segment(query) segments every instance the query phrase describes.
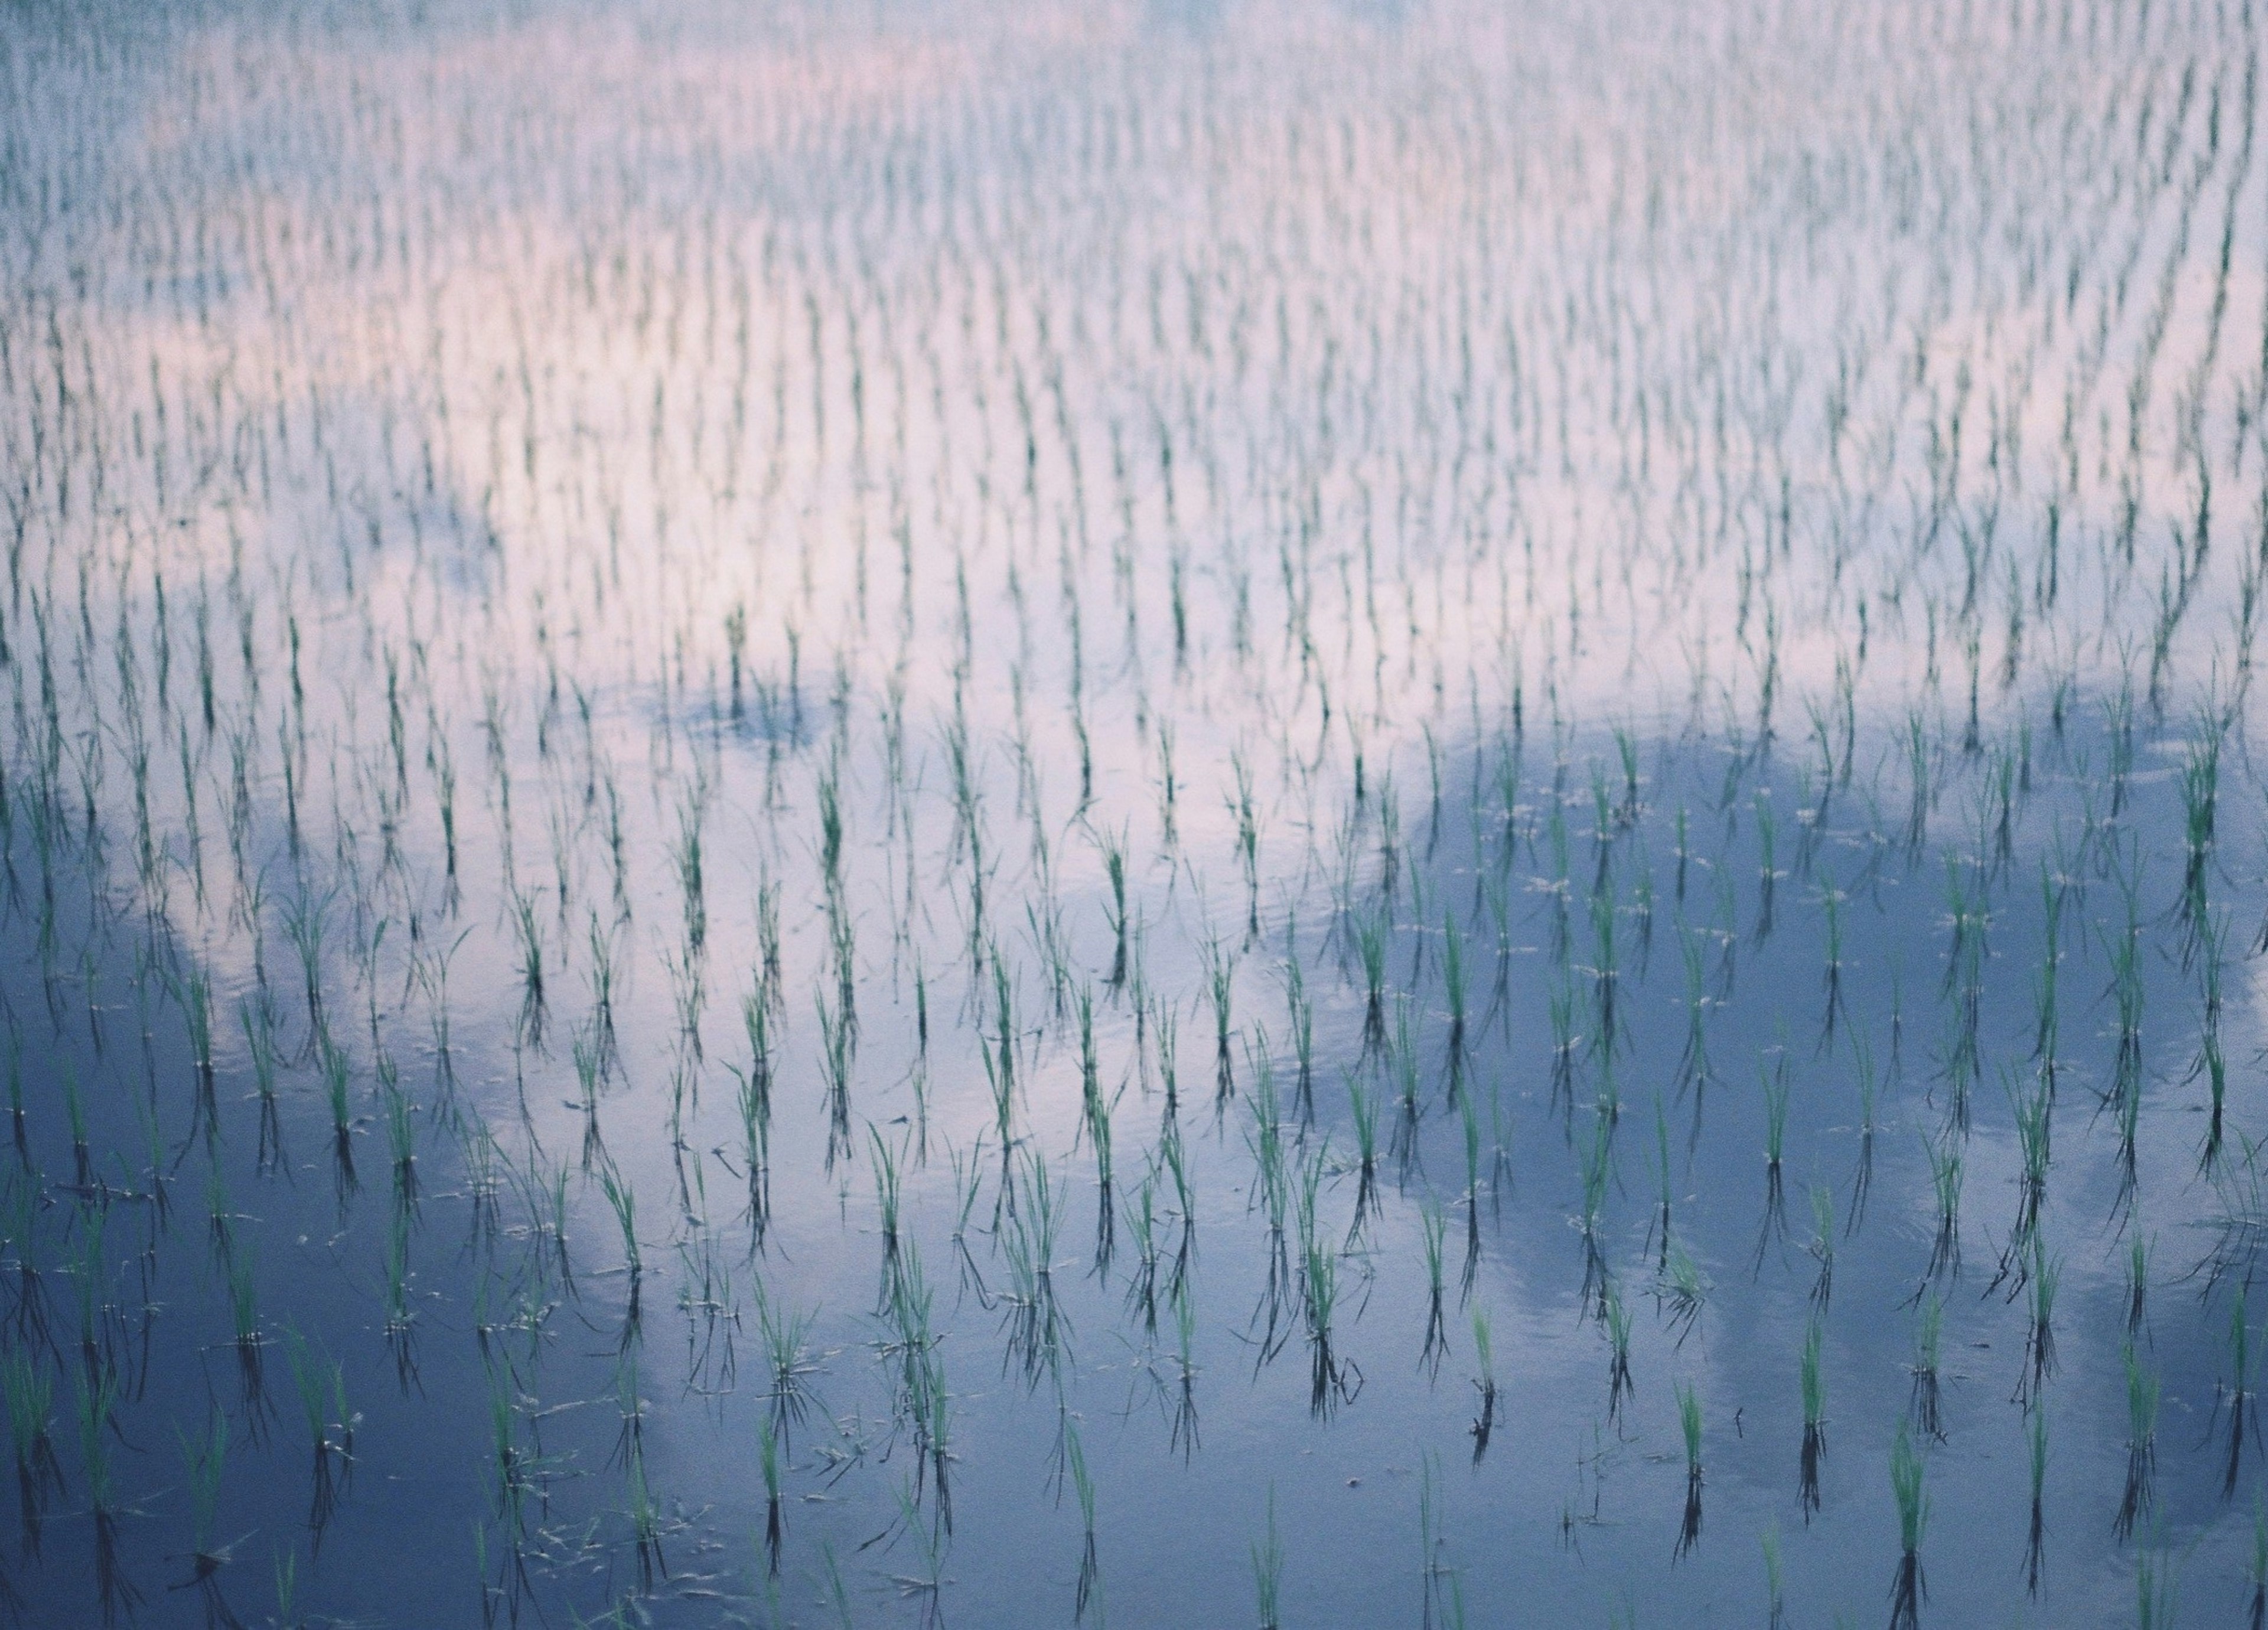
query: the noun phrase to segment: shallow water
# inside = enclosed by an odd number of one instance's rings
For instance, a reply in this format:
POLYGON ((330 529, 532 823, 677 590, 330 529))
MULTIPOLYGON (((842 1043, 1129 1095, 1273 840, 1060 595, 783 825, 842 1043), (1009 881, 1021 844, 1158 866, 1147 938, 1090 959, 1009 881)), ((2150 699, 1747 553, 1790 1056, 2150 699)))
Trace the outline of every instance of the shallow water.
POLYGON ((1381 1622, 1859 1622, 1896 1612, 1895 1444, 1919 1454, 1924 1620, 2125 1623, 2154 1578, 2193 1622, 2239 1622, 2257 1598, 2251 1266, 2263 916, 2249 689, 2264 349, 2250 20, 2198 11, 2056 17, 1899 9, 1863 24, 1738 8, 1526 26, 1440 8, 740 17, 596 6, 261 21, 222 7, 144 14, 112 36, 12 19, 4 391, 14 415, 1 950, 18 1114, 4 1226, 20 1535, 4 1577, 27 1622, 1263 1623, 1381 1622), (1815 1329, 1821 1395, 1808 1446, 1801 1354, 1815 1329), (1933 1419, 1917 1343, 1940 1306, 1933 1419))

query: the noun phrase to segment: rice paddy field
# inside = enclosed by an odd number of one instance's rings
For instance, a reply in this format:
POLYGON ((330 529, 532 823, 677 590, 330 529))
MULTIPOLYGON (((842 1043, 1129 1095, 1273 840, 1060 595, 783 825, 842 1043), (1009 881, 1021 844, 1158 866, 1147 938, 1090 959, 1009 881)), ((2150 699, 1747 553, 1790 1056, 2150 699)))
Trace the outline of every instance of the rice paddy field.
POLYGON ((0 1616, 30 1626, 2261 1626, 2268 1604, 2268 727, 2250 704, 2268 543, 2268 195, 2256 0, 1214 4, 166 4, 0 13, 0 1357, 10 1438, 0 1616))

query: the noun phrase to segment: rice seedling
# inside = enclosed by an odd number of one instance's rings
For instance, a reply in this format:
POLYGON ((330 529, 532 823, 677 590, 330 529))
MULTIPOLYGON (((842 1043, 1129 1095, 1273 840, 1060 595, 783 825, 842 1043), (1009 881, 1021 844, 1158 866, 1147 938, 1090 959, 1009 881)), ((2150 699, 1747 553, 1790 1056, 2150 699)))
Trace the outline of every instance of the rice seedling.
POLYGON ((1799 1498, 1808 1523, 1811 1515, 1820 1508, 1819 1468, 1824 1451, 1824 1388, 1822 1372, 1823 1328, 1816 1313, 1808 1324, 1800 1360, 1800 1390, 1803 1415, 1803 1429, 1800 1466, 1799 1498))
POLYGON ((2206 948, 2202 955, 2203 1018, 2198 1054, 2185 1080, 2192 1081, 2203 1077, 2208 1090, 2208 1124, 2198 1159, 2200 1173, 2211 1178, 2220 1162, 2225 1140, 2227 1071, 2220 1035, 2221 987, 2228 920, 2224 913, 2205 933, 2206 948))
POLYGON ((621 1234, 624 1267, 628 1279, 625 1329, 634 1329, 638 1324, 643 1264, 637 1232, 635 1192, 630 1183, 610 1164, 600 1167, 598 1172, 600 1185, 621 1234))
POLYGON ((189 1487, 192 1528, 192 1582, 201 1589, 210 1604, 218 1605, 217 1574, 232 1560, 226 1548, 217 1544, 214 1530, 229 1442, 226 1414, 217 1412, 210 1419, 205 1432, 194 1439, 176 1428, 189 1487))
MULTIPOLYGON (((2129 1102, 2139 1098, 2142 1062, 2141 1032, 2146 986, 2140 972, 2139 859, 2130 867, 2120 868, 2117 874, 2125 911, 2123 933, 2103 935, 2113 973, 2110 992, 2116 1004, 2118 1040, 2109 1103, 2125 1117, 2129 1102)), ((2121 1158, 2131 1172, 2132 1138, 2122 1137, 2121 1158)))
POLYGON ((2219 771, 2224 730, 2221 720, 2201 713, 2184 748, 2179 783, 2182 799, 2184 869, 2177 911, 2183 929, 2183 956, 2184 968, 2198 949, 2206 927, 2208 865, 2215 841, 2219 771))
POLYGON ((1960 1266, 1960 1214, 1964 1158, 1951 1129, 1937 1140, 1924 1140, 1935 1203, 1935 1228, 1926 1277, 1933 1280, 1945 1272, 1957 1279, 1960 1266))
POLYGON ((2233 1499, 2241 1475, 2243 1448, 2248 1434, 2257 1446, 2259 1436, 2257 1408, 2251 1383, 2250 1338, 2245 1290, 2241 1284, 2235 1296, 2230 1317, 2228 1340, 2230 1379, 2224 1384, 2221 1396, 2228 1414, 2228 1449, 2222 1489, 2223 1500, 2233 1499))
MULTIPOLYGON (((850 1113, 850 1086, 855 1048, 850 1012, 837 1004, 831 1004, 824 990, 815 994, 814 1004, 821 1037, 820 1059, 823 1101, 827 1107, 828 1123, 828 1169, 851 1153, 850 1113)), ((1004 1060, 1008 1056, 1004 1044, 1004 1060)))
POLYGON ((1064 1426, 1065 1455, 1082 1521, 1083 1543, 1075 1597, 1074 1622, 1083 1624, 1091 1607, 1100 1612, 1100 1588, 1096 1537, 1096 1504, 1094 1483, 1088 1470, 1081 1442, 1075 1424, 1066 1418, 1064 1426))
POLYGON ((1686 1464, 1686 1494, 1675 1555, 1682 1559, 1697 1545, 1702 1525, 1702 1503, 1703 1468, 1701 1454, 1703 1423, 1701 1406, 1697 1393, 1688 1383, 1676 1383, 1675 1390, 1686 1464))
POLYGON ((416 1109, 400 1088, 397 1069, 390 1055, 380 1051, 374 1064, 386 1130, 396 1208, 415 1209, 417 1195, 416 1132, 413 1117, 416 1109))
POLYGON ((1196 1402, 1195 1382, 1197 1368, 1194 1361, 1195 1304, 1186 1276, 1175 1276, 1172 1294, 1175 1329, 1175 1377, 1170 1402, 1169 1449, 1179 1449, 1186 1464, 1198 1448, 1198 1417, 1196 1402))
POLYGON ((321 1074, 332 1124, 332 1152, 335 1179, 342 1200, 357 1187, 352 1147, 351 1065, 345 1053, 324 1030, 318 1030, 315 1042, 318 1066, 321 1074))
POLYGON ((1233 998, 1236 956, 1214 942, 1207 949, 1207 995, 1214 1020, 1216 1044, 1215 1068, 1217 1108, 1225 1103, 1234 1092, 1234 1078, 1231 1048, 1233 998))
POLYGON ((1810 1191, 1814 1220, 1814 1235, 1807 1249, 1818 1265, 1809 1299, 1814 1309, 1823 1313, 1832 1298, 1835 1254, 1836 1224, 1833 1192, 1824 1185, 1814 1185, 1810 1191))
POLYGON ((2128 1428, 2125 1477, 2113 1530, 2121 1540, 2131 1538, 2137 1522, 2149 1512, 2154 1505, 2157 1420, 2161 1396, 2161 1381, 2156 1373, 2144 1366, 2131 1339, 2123 1348, 2128 1428))
POLYGON ((1764 1092, 1765 1116, 1764 1156, 1767 1179, 1765 1231, 1769 1234, 1781 1231, 1784 1204, 1782 1175, 1787 1115, 1792 1089, 1786 1052, 1783 1049, 1768 1070, 1760 1064, 1759 1073, 1764 1092))
POLYGON ((1422 1116, 1420 1063, 1410 1029, 1410 1002, 1406 994, 1396 998, 1393 1045, 1382 1060, 1390 1068, 1398 1091, 1398 1115, 1393 1138, 1404 1176, 1415 1163, 1419 1121, 1422 1116))
POLYGON ((1366 1041, 1373 1047, 1383 1043, 1386 1036, 1385 1011, 1385 957, 1391 934, 1391 919, 1383 907, 1376 916, 1358 918, 1354 924, 1355 944, 1364 978, 1366 1041))
POLYGON ((1420 1211, 1422 1242, 1427 1277, 1427 1312, 1418 1365, 1431 1375, 1438 1373, 1439 1365, 1447 1352, 1445 1317, 1444 1270, 1446 1220, 1438 1206, 1427 1202, 1420 1211))
POLYGON ((1618 1420, 1623 1403, 1635 1393, 1630 1361, 1631 1319, 1616 1285, 1609 1280, 1603 1294, 1603 1320, 1610 1346, 1609 1420, 1618 1420))
POLYGON ((1448 1007, 1449 1028, 1447 1047, 1453 1084, 1460 1079, 1466 1052, 1468 1001, 1463 938, 1454 912, 1444 912, 1442 946, 1444 996, 1448 1007))
POLYGON ((900 1252, 899 1218, 902 1191, 902 1153, 885 1143, 879 1131, 869 1122, 868 1130, 879 1230, 881 1236, 883 1254, 883 1302, 889 1302, 900 1252))
POLYGON ((2161 1553, 2154 1555, 2147 1547, 2139 1547, 2136 1558, 2137 1621, 2139 1630, 2169 1630, 2176 1619, 2176 1577, 2171 1556, 2161 1553))
POLYGON ((2146 1302, 2154 1243, 2138 1231, 2130 1237, 2125 1269, 2125 1329, 2130 1339, 2142 1331, 2146 1313, 2146 1302))
POLYGON ((111 1448, 120 1391, 114 1373, 107 1368, 79 1377, 77 1394, 78 1434, 82 1464, 81 1477, 94 1524, 97 1583, 105 1624, 112 1623, 122 1609, 130 1614, 141 1601, 141 1591, 122 1572, 119 1556, 119 1521, 123 1510, 115 1483, 111 1448))
MULTIPOLYGON (((1314 1203, 1312 1185, 1303 1204, 1302 1297, 1307 1338, 1310 1353, 1310 1410, 1320 1420, 1339 1405, 1351 1401, 1360 1386, 1360 1372, 1336 1351, 1334 1341, 1334 1321, 1340 1294, 1336 1254, 1318 1237, 1311 1219, 1314 1203)), ((1322 1162, 1320 1154, 1313 1169, 1319 1174, 1322 1162)))
POLYGON ((2052 1101, 2049 1084, 2043 1077, 2029 1097, 2020 1093, 2013 1079, 2004 1074, 2004 1088, 2010 1103, 2021 1161, 2017 1214, 1993 1281, 1995 1287, 2012 1279, 2019 1288, 2022 1286, 2036 1246, 2040 1212, 2045 1199, 2046 1177, 2051 1158, 2052 1101))
POLYGON ((2027 1281, 2029 1308, 2025 1351, 2026 1375, 2018 1390, 2020 1399, 2034 1398, 2056 1368, 2054 1323, 2061 1272, 2060 1259, 2049 1257, 2043 1237, 2035 1232, 2030 1242, 2032 1261, 2027 1281))
POLYGON ((1697 1093, 1697 1125, 1699 1108, 1698 1095, 1704 1091, 1711 1076, 1706 1042, 1705 1016, 1711 999, 1705 992, 1705 948, 1700 932, 1688 926, 1680 930, 1680 949, 1686 978, 1685 1008, 1687 1016, 1684 1044, 1677 1069, 1680 1096, 1690 1088, 1697 1093))
POLYGON ((1469 1428, 1474 1440, 1473 1464, 1477 1465, 1486 1452, 1494 1427, 1497 1396, 1497 1384, 1492 1359, 1492 1344, 1490 1324, 1485 1309, 1475 1308, 1472 1316, 1476 1361, 1480 1372, 1473 1383, 1481 1398, 1480 1412, 1469 1428))
POLYGON ((1914 1354, 1911 1363, 1911 1385, 1909 1412, 1913 1426, 1932 1439, 1941 1439, 1940 1371, 1942 1346, 1944 1304, 1933 1288, 1925 1287, 1920 1297, 1915 1324, 1914 1354))
POLYGON ((1755 943, 1761 946, 1770 938, 1774 924, 1774 905, 1777 881, 1780 874, 1775 864, 1777 823, 1773 808, 1765 789, 1758 788, 1753 805, 1758 855, 1758 906, 1753 936, 1755 943))
POLYGON ((0 1387, 4 1392, 18 1486, 23 1549, 27 1558, 37 1554, 44 1515, 49 1500, 62 1496, 65 1484, 53 1438, 53 1380, 44 1367, 35 1362, 29 1349, 20 1346, 0 1356, 0 1387))
POLYGON ((777 1578, 784 1535, 782 1495, 782 1454, 779 1437, 771 1417, 768 1414, 758 1419, 759 1456, 766 1500, 765 1543, 771 1577, 777 1578))
POLYGON ((1028 1154, 1019 1175, 1017 1205, 1005 1213, 1005 1227, 998 1241, 1008 1268, 1008 1286, 998 1295, 1005 1307, 1007 1338, 1003 1368, 1020 1369, 1028 1388, 1058 1373, 1071 1325, 1057 1296, 1054 1278, 1058 1215, 1051 1176, 1043 1156, 1028 1154))
POLYGON ((65 1112, 70 1135, 75 1186, 83 1191, 92 1189, 93 1177, 92 1152, 82 1092, 75 1063, 68 1052, 59 1059, 65 1112))
POLYGON ((1281 1630, 1281 1595, 1284 1554, 1276 1523, 1274 1492, 1271 1485, 1268 1501, 1264 1538, 1251 1544, 1251 1560, 1257 1599, 1258 1630, 1281 1630))
POLYGON ((1692 1331, 1707 1301, 1709 1288, 1699 1268, 1683 1243, 1673 1238, 1668 1247, 1653 1288, 1657 1307, 1681 1346, 1692 1331))
POLYGON ((1355 1154, 1359 1184, 1350 1243, 1361 1228, 1376 1199, 1376 1170, 1378 1154, 1376 1100, 1366 1090, 1359 1074, 1351 1069, 1344 1073, 1350 1104, 1350 1122, 1355 1142, 1355 1154))
POLYGON ((1899 1522, 1901 1553, 1891 1591, 1891 1623, 1895 1630, 1910 1630, 1918 1624, 1919 1604, 1927 1597, 1926 1582, 1918 1557, 1931 1508, 1925 1489, 1926 1464, 1903 1423, 1893 1443, 1890 1458, 1890 1479, 1899 1522))

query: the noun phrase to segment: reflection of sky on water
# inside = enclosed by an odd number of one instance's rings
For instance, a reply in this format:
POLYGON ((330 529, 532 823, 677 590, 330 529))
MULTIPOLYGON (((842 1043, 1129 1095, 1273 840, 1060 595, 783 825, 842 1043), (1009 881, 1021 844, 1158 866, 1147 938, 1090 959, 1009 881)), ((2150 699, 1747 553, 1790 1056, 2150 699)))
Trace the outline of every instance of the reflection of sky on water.
MULTIPOLYGON (((2177 738, 2235 681, 2257 480, 2260 199, 2239 143, 2240 57, 2185 17, 2073 37, 1910 9, 1860 18, 1646 8, 1540 19, 1403 6, 899 9, 877 16, 593 9, 390 26, 207 26, 141 43, 122 66, 29 52, 101 117, 63 123, 59 101, 18 104, 24 149, 87 206, 0 245, 26 335, 0 387, 26 409, 68 383, 104 506, 65 510, 58 456, 6 444, 47 506, 24 557, 52 627, 98 634, 61 706, 77 741, 118 739, 111 633, 141 662, 163 570, 179 693, 202 615, 218 690, 156 734, 163 933, 136 896, 122 839, 85 969, 119 995, 151 933, 300 1024, 284 912, 335 897, 327 966, 373 1106, 377 1047, 401 1062, 430 1129, 412 1390, 372 1309, 387 1244, 381 1129, 342 1212, 303 1035, 289 1035, 296 1187, 252 1171, 240 1126, 217 1169, 259 1216, 269 1305, 336 1344, 368 1413, 365 1464, 321 1564, 323 1610, 361 1617, 356 1569, 404 1549, 465 1553, 458 1595, 403 1599, 432 1622, 470 1601, 475 1523, 498 1545, 478 1418, 507 1347, 514 1429, 557 1460, 544 1598, 596 1612, 632 1575, 618 1429, 625 1279, 597 1191, 573 1174, 578 1298, 518 1331, 532 1176, 504 1184, 510 1225, 492 1257, 461 1249, 485 1125, 504 1158, 574 1163, 586 1132, 574 1066, 596 929, 619 938, 622 1066, 600 1114, 653 1237, 640 1388, 677 1582, 654 1611, 759 1599, 757 1284, 819 1311, 830 1424, 792 1454, 790 1597, 822 1591, 822 1542, 854 1576, 859 1619, 918 1619, 891 1578, 919 1560, 903 1534, 871 1553, 908 1471, 888 1365, 875 1361, 873 1180, 826 1160, 820 1002, 835 999, 826 894, 816 879, 818 786, 839 788, 848 833, 858 1113, 887 1140, 928 1134, 906 1205, 932 1287, 957 1413, 949 1609, 982 1623, 1056 1622, 1076 1565, 1057 1403, 1007 1364, 989 1190, 967 1281, 953 1164, 994 1125, 980 1036, 1005 965, 1025 1029, 1027 1146, 1065 1194, 1062 1293, 1077 1336, 1063 1402, 1105 1488, 1104 1586, 1115 1613, 1194 1623, 1250 1589, 1248 1548, 1272 1486, 1308 1620, 1422 1589, 1416 1492, 1438 1453, 1467 1600, 1688 1613, 1758 1597, 1756 1534, 1776 1522, 1813 1615, 1863 1606, 1887 1583, 1895 1531, 1883 1473, 1933 1225, 1922 1133, 1943 1113, 1944 860, 1988 846, 1993 775, 2037 766, 1993 889, 1965 1267, 1948 1288, 1948 1442, 1933 1452, 1933 1611, 1983 1615, 2016 1601, 2023 1305, 1982 1294, 2014 1210, 2005 1065, 2027 1077, 2036 871, 2070 861, 2065 1075, 2048 1236, 2064 1258, 2059 1374, 2050 1383, 2051 1593, 2058 1622, 2110 1622, 2132 1560, 2103 1544, 2124 1469, 2105 706, 2131 675, 2145 753, 2119 829, 2146 856, 2139 1225, 2158 1240, 2147 1353, 2167 1378, 2159 1479, 2201 1600, 2234 1599, 2238 1523, 2205 1440, 2229 1314, 2189 1267, 2213 1198, 2195 1178, 2197 980, 2164 917, 2180 872, 2177 738), (1390 1097, 1350 951, 1390 847, 1393 981, 1406 984, 1429 1096, 1408 1185, 1347 1258, 1343 1349, 1363 1389, 1327 1427, 1312 1422, 1299 1335, 1259 1362, 1270 1258, 1252 1194, 1262 1029, 1287 1092, 1286 940, 1315 1003, 1315 1127, 1299 1147, 1349 1159, 1344 1070, 1390 1097), (1110 953, 1105 839, 1123 833, 1147 980, 1176 1016, 1201 1239, 1202 1451, 1179 1460, 1161 1373, 1114 1276, 1092 1273, 1096 1225, 1078 1058, 1050 987, 1057 955, 1092 985, 1110 953), (1496 977, 1493 886, 1511 942, 1504 1007, 1476 1025, 1469 1084, 1506 1115, 1509 1189, 1489 1196, 1474 1295, 1491 1309, 1513 1419, 1476 1469, 1462 1307, 1432 1378, 1412 1363, 1425 1311, 1420 1199, 1464 1229, 1462 1128, 1440 1094, 1440 926, 1454 913, 1477 992, 1496 977), (1579 1057, 1574 1108, 1552 1101, 1554 999, 1580 1024, 1596 932, 1593 765, 1628 728, 1647 808, 1611 840, 1609 919, 1628 937, 1616 1181, 1602 1221, 1638 1317, 1628 1416, 1609 1423, 1604 1338, 1581 1313, 1580 1154, 1598 1059, 1579 1057), (1810 1189, 1849 1209, 1858 1156, 1853 1035, 1881 1074, 1872 1197, 1829 1309, 1827 1510, 1793 1504, 1810 1189), (741 1000, 777 886, 784 987, 770 1252, 745 1262, 733 1151, 741 1000), (1683 1347, 1667 1331, 1647 1268, 1654 1101, 1663 1099, 1680 1235, 1712 1287, 1683 1347), (1681 929, 1731 970, 1706 1108, 1675 1090, 1686 1015, 1681 929), (1788 1235, 1759 1251, 1763 1062, 1785 1050, 1796 1108, 1784 1172, 1788 1235), (1671 1383, 1699 1388, 1708 1419, 1708 1532, 1669 1568, 1683 1483, 1671 1383), (678 1294, 729 1243, 740 1386, 693 1366, 714 1327, 678 1294), (1233 955, 1237 1097, 1213 1117, 1208 958, 1233 955), (450 985, 464 1120, 438 1094, 434 952, 461 933, 450 985), (1839 1038, 1822 1045, 1824 889, 1850 893, 1839 1038), (705 955, 679 940, 684 832, 706 822, 705 955), (253 864, 230 877, 220 814, 239 758, 253 864), (544 1041, 522 1021, 525 922, 551 975, 544 1041), (950 784, 964 749, 990 870, 973 873, 950 784), (1567 957, 1551 944, 1556 796, 1570 854, 1567 957), (1759 796, 1778 815, 1773 927, 1761 933, 1759 796), (1501 745, 1515 733, 1517 852, 1502 859, 1501 745), (444 889, 439 796, 454 785, 460 899, 444 889), (1909 858, 1910 742, 1936 791, 1909 858), (1258 812, 1252 885, 1236 856, 1240 770, 1258 812), (1809 844, 1823 756, 1852 771, 1809 844), (1676 899, 1671 822, 1691 817, 1690 892, 1676 899)), ((1116 1102, 1120 1204, 1163 1193, 1153 1010, 1099 993, 1098 1044, 1116 1102)), ((159 1245, 164 1330, 226 1339, 200 1239, 159 1245)), ((118 1068, 34 975, 10 988, 93 1081, 118 1068)), ((2258 911, 2234 766, 2213 889, 2258 911)), ((163 1360, 136 1440, 202 1398, 206 1361, 163 1360)), ((301 1489, 243 1475, 247 1522, 296 1535, 301 1489)), ((187 1522, 165 1498, 128 1539, 146 1581, 187 1522)), ((148 1141, 123 1093, 98 1105, 129 1184, 148 1141)), ((40 1589, 85 1573, 87 1539, 58 1523, 40 1589)), ((2229 1053, 2250 1058, 2261 999, 2230 1002, 2229 1053)), ((1334 1165, 1319 1206, 1349 1227, 1352 1177, 1334 1165)), ((221 1047, 229 1092, 248 1092, 239 1030, 221 1047)))

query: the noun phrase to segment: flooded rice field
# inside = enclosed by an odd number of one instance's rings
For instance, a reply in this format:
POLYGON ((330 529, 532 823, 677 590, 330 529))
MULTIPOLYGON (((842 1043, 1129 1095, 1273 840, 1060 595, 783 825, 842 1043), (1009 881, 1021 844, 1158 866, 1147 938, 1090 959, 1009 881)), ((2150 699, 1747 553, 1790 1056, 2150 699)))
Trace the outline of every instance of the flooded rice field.
POLYGON ((1602 4, 1579 17, 1454 5, 660 6, 612 0, 287 8, 181 2, 0 19, 0 1358, 15 1472, 0 1612, 30 1626, 2231 1625, 2268 1611, 2267 1347, 2268 824, 2249 694, 2268 537, 2268 217, 2253 4, 1602 4))

